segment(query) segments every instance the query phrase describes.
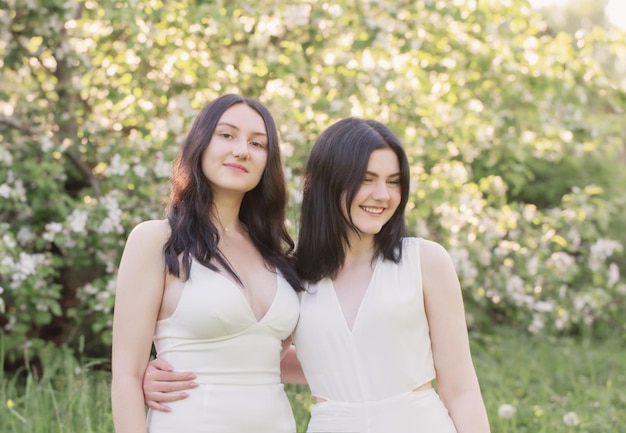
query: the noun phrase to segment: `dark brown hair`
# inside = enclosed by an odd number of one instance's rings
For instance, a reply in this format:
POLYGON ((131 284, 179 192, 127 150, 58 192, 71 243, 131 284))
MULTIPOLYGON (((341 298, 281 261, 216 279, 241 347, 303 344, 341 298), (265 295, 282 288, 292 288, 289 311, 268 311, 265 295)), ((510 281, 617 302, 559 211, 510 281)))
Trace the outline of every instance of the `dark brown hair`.
POLYGON ((396 154, 400 168, 401 201, 394 214, 375 237, 375 257, 381 255, 386 259, 398 262, 402 255, 401 238, 408 235, 404 214, 409 194, 409 166, 406 154, 399 140, 385 125, 373 120, 353 118, 346 118, 332 125, 321 134, 314 145, 308 159, 304 175, 304 188, 296 254, 298 275, 305 281, 315 282, 325 277, 334 277, 343 265, 345 258, 345 248, 349 245, 348 236, 350 230, 359 232, 350 215, 346 218, 342 209, 350 209, 350 205, 361 186, 372 152, 378 149, 389 148, 396 154), (345 197, 344 204, 341 197, 345 197))
POLYGON ((173 167, 167 217, 171 228, 171 235, 164 247, 165 261, 168 273, 188 279, 192 258, 211 269, 218 270, 212 262, 213 258, 239 281, 238 277, 218 248, 219 232, 209 215, 213 204, 213 191, 202 170, 202 156, 212 137, 223 113, 235 104, 244 104, 256 111, 262 118, 266 127, 268 156, 266 166, 259 184, 244 196, 239 213, 239 217, 254 244, 268 265, 279 270, 296 291, 303 289, 289 258, 295 246, 285 226, 287 195, 280 153, 278 136, 272 115, 266 107, 256 100, 228 93, 216 99, 205 106, 196 117, 173 167), (182 273, 178 262, 182 254, 182 273))

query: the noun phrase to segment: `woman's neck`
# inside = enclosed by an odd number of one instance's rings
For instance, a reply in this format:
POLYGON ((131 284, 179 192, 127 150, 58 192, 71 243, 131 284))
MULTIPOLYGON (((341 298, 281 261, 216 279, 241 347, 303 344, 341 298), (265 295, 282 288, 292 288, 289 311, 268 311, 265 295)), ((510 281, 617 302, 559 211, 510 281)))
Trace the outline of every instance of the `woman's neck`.
POLYGON ((210 216, 212 221, 221 233, 243 233, 244 229, 242 223, 239 218, 241 200, 235 201, 230 201, 224 202, 223 200, 219 202, 214 202, 212 211, 210 216))
POLYGON ((367 262, 372 262, 375 254, 375 245, 373 236, 368 236, 360 238, 357 236, 353 236, 350 240, 350 246, 346 248, 345 253, 344 267, 348 267, 352 265, 367 262))

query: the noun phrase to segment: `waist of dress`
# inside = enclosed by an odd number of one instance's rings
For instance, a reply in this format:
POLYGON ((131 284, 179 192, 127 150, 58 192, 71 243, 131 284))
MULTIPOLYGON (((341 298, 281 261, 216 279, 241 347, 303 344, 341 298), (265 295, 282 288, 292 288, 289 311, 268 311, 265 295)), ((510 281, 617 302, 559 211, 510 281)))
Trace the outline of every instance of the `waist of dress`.
POLYGON ((355 400, 351 401, 335 399, 328 399, 324 397, 320 397, 314 396, 314 406, 320 406, 330 404, 340 407, 351 408, 362 407, 366 406, 370 407, 379 406, 392 406, 403 400, 408 398, 413 399, 425 398, 434 394, 437 395, 436 391, 429 385, 423 385, 408 391, 379 399, 363 400, 355 400))
POLYGON ((280 374, 258 371, 230 371, 226 372, 222 371, 213 371, 209 372, 193 371, 196 377, 193 382, 203 385, 203 384, 224 385, 272 385, 281 383, 280 374))

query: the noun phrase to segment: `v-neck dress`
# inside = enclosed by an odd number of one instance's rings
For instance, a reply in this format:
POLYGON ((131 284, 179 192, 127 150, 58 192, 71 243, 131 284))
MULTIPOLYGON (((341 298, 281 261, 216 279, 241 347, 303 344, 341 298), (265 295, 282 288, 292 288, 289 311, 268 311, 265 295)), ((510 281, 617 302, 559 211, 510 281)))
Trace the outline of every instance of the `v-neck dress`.
POLYGON ((241 289, 233 281, 193 260, 189 278, 186 282, 176 309, 170 317, 157 322, 154 338, 157 356, 166 360, 178 370, 196 373, 198 387, 187 391, 190 395, 186 399, 168 404, 171 412, 149 411, 147 422, 149 433, 294 433, 296 428, 291 408, 280 379, 280 354, 283 340, 290 336, 298 320, 299 304, 297 294, 281 275, 277 273, 277 287, 273 301, 265 316, 258 321, 241 289))
POLYGON ((357 312, 352 328, 349 328, 331 280, 327 278, 309 286, 300 296, 300 318, 294 334, 294 341, 299 359, 313 396, 324 401, 313 405, 307 432, 394 433, 456 433, 455 427, 438 395, 433 389, 415 390, 436 378, 423 296, 419 243, 419 238, 404 238, 402 260, 397 264, 381 258, 377 261, 370 281, 357 312))

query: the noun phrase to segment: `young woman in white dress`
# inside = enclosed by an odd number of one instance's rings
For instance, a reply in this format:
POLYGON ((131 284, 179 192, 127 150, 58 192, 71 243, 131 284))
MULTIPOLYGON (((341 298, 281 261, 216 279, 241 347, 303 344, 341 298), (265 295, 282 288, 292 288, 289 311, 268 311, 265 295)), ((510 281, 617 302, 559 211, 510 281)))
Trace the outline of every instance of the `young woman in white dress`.
MULTIPOLYGON (((323 132, 312 149, 306 168, 300 226, 296 252, 298 273, 307 285, 300 298, 300 318, 294 334, 295 350, 291 350, 283 360, 283 378, 285 382, 308 383, 317 402, 312 409, 308 432, 411 433, 488 433, 490 428, 470 352, 461 289, 452 261, 444 248, 435 242, 408 236, 404 216, 409 187, 409 166, 406 154, 397 138, 388 128, 376 121, 350 118, 338 122, 323 132)), ((163 394, 158 391, 180 390, 190 382, 170 383, 156 381, 175 377, 150 369, 145 381, 146 400, 151 406, 160 408, 164 402, 181 398, 181 393, 163 394)))
POLYGON ((259 102, 236 95, 224 95, 205 106, 195 120, 174 165, 167 219, 142 222, 133 229, 126 244, 118 274, 113 327, 112 367, 112 404, 116 433, 160 432, 211 433, 294 433, 294 418, 280 379, 280 362, 298 318, 298 300, 296 291, 302 289, 289 258, 294 245, 284 225, 287 198, 275 124, 268 110, 259 102), (158 358, 193 374, 196 387, 188 392, 188 398, 173 403, 171 412, 150 411, 146 420, 142 381, 154 341, 158 358))

